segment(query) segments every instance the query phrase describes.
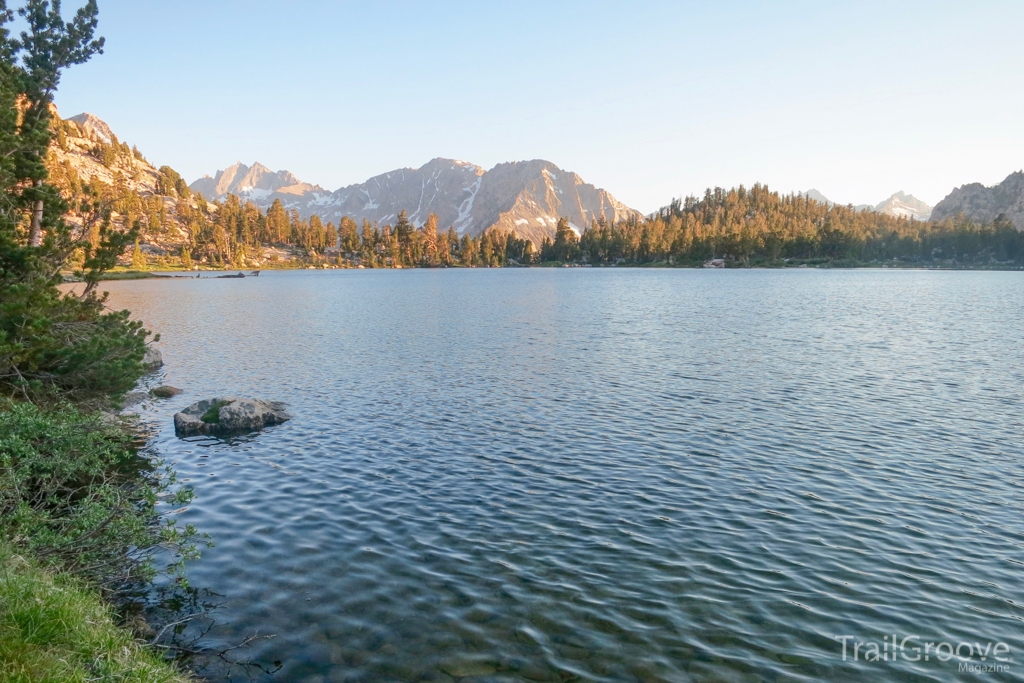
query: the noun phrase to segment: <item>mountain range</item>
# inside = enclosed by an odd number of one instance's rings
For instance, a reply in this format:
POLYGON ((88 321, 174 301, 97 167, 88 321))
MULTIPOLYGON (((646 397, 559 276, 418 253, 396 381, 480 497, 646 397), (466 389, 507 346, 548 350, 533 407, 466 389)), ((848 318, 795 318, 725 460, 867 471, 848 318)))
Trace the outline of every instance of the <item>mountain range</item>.
POLYGON ((535 160, 499 164, 488 170, 464 161, 436 158, 417 168, 398 169, 331 192, 318 185, 303 182, 287 171, 272 171, 258 162, 249 167, 241 162, 191 183, 190 188, 208 199, 221 201, 230 193, 266 209, 276 200, 305 219, 316 213, 324 221, 338 222, 343 216, 384 224, 395 220, 400 211, 406 210, 411 223, 421 226, 431 213, 437 215, 439 228, 454 227, 459 234, 477 235, 491 228, 513 231, 539 245, 545 237, 553 238, 559 217, 566 217, 577 232, 602 217, 611 222, 642 217, 640 213, 624 205, 605 190, 587 183, 577 174, 560 168, 549 161, 535 160))
MULTIPOLYGON (((288 171, 274 172, 260 164, 238 164, 191 184, 192 189, 210 199, 222 200, 231 192, 266 209, 276 199, 306 218, 313 214, 337 224, 343 215, 388 224, 404 209, 416 225, 422 225, 431 212, 439 216, 439 228, 455 227, 462 234, 476 235, 494 226, 533 240, 536 246, 553 233, 559 217, 566 216, 578 231, 603 215, 609 222, 641 217, 638 212, 620 203, 607 191, 586 183, 578 176, 542 159, 500 164, 489 170, 463 161, 435 159, 416 169, 399 169, 332 192, 314 184, 304 182, 288 171)), ((85 181, 130 191, 141 197, 150 216, 145 224, 152 226, 157 219, 160 229, 146 229, 140 247, 147 253, 176 253, 192 232, 185 214, 201 210, 194 197, 187 197, 184 181, 171 168, 151 165, 139 151, 121 142, 105 121, 85 112, 59 122, 48 162, 52 179, 69 192, 85 181)), ((920 220, 942 220, 962 214, 975 222, 989 222, 1002 214, 1024 231, 1024 172, 1017 171, 992 188, 976 182, 956 188, 934 208, 900 191, 878 204, 857 206, 858 210, 873 210, 893 215, 910 215, 920 220)), ((833 203, 814 188, 802 194, 825 203, 833 203)), ((207 218, 217 209, 210 204, 207 218)))
MULTIPOLYGON (((870 210, 894 216, 911 217, 920 221, 926 221, 931 218, 933 209, 926 203, 900 190, 876 205, 865 204, 853 206, 856 211, 870 210)), ((800 194, 804 196, 829 205, 835 204, 817 190, 813 188, 800 194)))

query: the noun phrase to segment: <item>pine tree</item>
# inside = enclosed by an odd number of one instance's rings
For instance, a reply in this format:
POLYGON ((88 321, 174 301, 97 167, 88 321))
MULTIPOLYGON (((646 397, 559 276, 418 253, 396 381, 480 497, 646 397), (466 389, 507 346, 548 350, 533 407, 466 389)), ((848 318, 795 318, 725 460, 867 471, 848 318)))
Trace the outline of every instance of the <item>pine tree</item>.
POLYGON ((275 199, 267 213, 266 218, 267 235, 265 237, 265 241, 276 244, 286 244, 288 240, 290 224, 288 216, 279 198, 275 199))
POLYGON ((458 235, 453 226, 449 226, 446 236, 444 247, 441 252, 443 262, 446 266, 450 266, 454 264, 455 256, 455 252, 458 249, 459 241, 458 235))
POLYGON ((12 39, 7 26, 14 15, 1 6, 0 17, 0 394, 35 401, 72 401, 106 403, 111 395, 128 390, 140 375, 147 332, 125 312, 107 313, 104 298, 94 294, 102 272, 111 267, 137 236, 136 230, 118 231, 110 229, 106 208, 97 212, 96 220, 74 225, 64 219, 68 206, 57 185, 47 182, 48 172, 45 162, 51 138, 50 111, 53 95, 65 67, 85 62, 102 48, 102 39, 94 39, 97 11, 95 1, 87 2, 68 23, 62 19, 59 5, 41 0, 28 0, 19 11, 25 28, 19 39, 12 39), (85 292, 77 296, 58 289, 61 270, 77 250, 83 257, 80 275, 86 282, 85 292), (98 234, 88 235, 94 225, 99 225, 98 234))
POLYGON ((327 245, 328 240, 326 229, 319 216, 314 214, 310 217, 307 230, 308 234, 305 239, 305 248, 323 252, 327 245))
POLYGON ((362 249, 361 258, 365 265, 369 267, 375 267, 377 256, 377 244, 379 240, 379 235, 376 226, 372 225, 368 219, 364 218, 361 231, 362 241, 362 249))
POLYGON ((437 227, 438 222, 438 218, 435 214, 430 213, 424 225, 421 229, 423 248, 423 256, 420 264, 432 267, 439 265, 441 261, 439 253, 439 239, 437 227))
POLYGON ((360 250, 360 242, 356 224, 354 220, 348 216, 343 216, 340 221, 338 230, 340 238, 340 248, 342 252, 347 255, 356 255, 360 250))
POLYGON ((414 230, 405 210, 400 210, 396 223, 392 231, 394 242, 394 246, 392 250, 393 265, 411 266, 414 262, 413 249, 413 236, 414 230))
POLYGON ((132 257, 132 269, 140 271, 143 271, 147 269, 147 262, 145 254, 141 251, 140 242, 137 238, 134 243, 134 247, 132 257))
POLYGON ((555 240, 551 248, 551 252, 552 258, 548 260, 568 262, 576 258, 578 251, 578 238, 575 232, 572 228, 567 217, 560 217, 557 224, 555 240))

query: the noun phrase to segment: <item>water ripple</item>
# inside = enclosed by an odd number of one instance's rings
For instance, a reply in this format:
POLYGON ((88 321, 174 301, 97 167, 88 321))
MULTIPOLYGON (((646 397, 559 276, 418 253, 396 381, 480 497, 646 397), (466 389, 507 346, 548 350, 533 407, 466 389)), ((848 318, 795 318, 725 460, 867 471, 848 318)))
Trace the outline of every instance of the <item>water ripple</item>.
POLYGON ((224 595, 225 642, 258 631, 278 634, 255 652, 264 661, 282 660, 281 681, 957 681, 957 661, 843 662, 837 634, 872 640, 918 634, 922 641, 1005 641, 1016 655, 1024 645, 1020 592, 1024 551, 1022 437, 1024 280, 1016 273, 592 270, 265 273, 260 279, 111 282, 112 298, 163 334, 164 380, 187 393, 146 409, 159 431, 155 444, 198 494, 178 516, 212 534, 218 544, 190 569, 190 581, 224 595), (193 400, 226 392, 287 401, 296 419, 258 435, 229 440, 174 438, 170 416, 193 400))

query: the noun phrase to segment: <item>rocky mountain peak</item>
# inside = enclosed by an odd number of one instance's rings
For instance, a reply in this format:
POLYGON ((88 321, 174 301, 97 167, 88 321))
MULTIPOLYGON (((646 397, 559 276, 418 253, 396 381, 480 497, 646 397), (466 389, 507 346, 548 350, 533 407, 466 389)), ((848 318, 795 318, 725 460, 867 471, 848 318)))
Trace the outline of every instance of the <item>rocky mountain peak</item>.
POLYGON ((932 213, 932 207, 926 203, 902 191, 898 191, 885 200, 874 207, 875 211, 889 215, 911 217, 917 220, 925 221, 929 219, 932 213))
MULTIPOLYGON (((867 204, 854 205, 854 210, 859 211, 870 210, 894 216, 912 217, 916 220, 927 221, 931 214, 932 208, 924 202, 902 191, 898 191, 885 200, 875 205, 867 204)), ((807 191, 798 193, 805 197, 830 206, 835 204, 819 191, 813 188, 807 191)))
POLYGON ((214 177, 207 175, 192 183, 191 189, 201 194, 207 199, 221 201, 229 194, 233 194, 243 199, 247 199, 258 204, 263 200, 285 190, 289 190, 289 194, 301 194, 307 192, 324 192, 323 188, 303 183, 295 175, 288 171, 273 171, 257 161, 251 167, 241 162, 236 163, 216 173, 214 177))
POLYGON ((970 219, 982 223, 991 222, 1002 214, 1020 230, 1024 230, 1024 170, 1009 174, 1001 183, 991 187, 987 187, 980 183, 972 183, 956 188, 933 208, 932 219, 937 220, 954 217, 961 214, 970 219))
POLYGON ((99 118, 87 112, 84 112, 65 120, 76 123, 86 134, 108 144, 112 142, 115 136, 108 124, 99 118))
POLYGON ((811 199, 820 203, 825 204, 830 206, 834 204, 825 195, 815 188, 813 188, 805 192, 799 193, 807 199, 811 199))

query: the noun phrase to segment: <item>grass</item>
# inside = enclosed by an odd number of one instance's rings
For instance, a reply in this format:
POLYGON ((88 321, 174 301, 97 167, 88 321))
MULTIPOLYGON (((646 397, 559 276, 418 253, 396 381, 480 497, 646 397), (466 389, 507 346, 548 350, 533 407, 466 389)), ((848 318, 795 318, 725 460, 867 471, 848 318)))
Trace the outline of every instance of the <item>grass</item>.
POLYGON ((191 492, 175 485, 172 473, 137 454, 137 434, 106 423, 101 414, 84 412, 66 405, 47 408, 0 399, 0 683, 84 683, 91 681, 134 683, 184 683, 190 679, 163 660, 160 653, 137 642, 132 632, 117 625, 107 599, 140 590, 157 574, 175 575, 177 563, 162 572, 155 560, 158 554, 163 564, 167 548, 178 558, 195 557, 188 539, 195 529, 177 526, 155 506, 158 500, 172 501, 168 509, 191 498, 191 492))
POLYGON ((214 401, 210 408, 206 410, 200 419, 205 423, 210 424, 219 424, 220 420, 220 409, 230 403, 229 401, 214 401))
POLYGON ((130 632, 115 625, 111 612, 98 595, 70 577, 45 571, 0 543, 0 683, 85 683, 89 681, 116 681, 124 683, 185 683, 192 680, 134 639, 130 632))
POLYGON ((104 281, 125 280, 146 279, 168 277, 170 276, 144 271, 129 271, 113 272, 107 271, 100 279, 104 281))

